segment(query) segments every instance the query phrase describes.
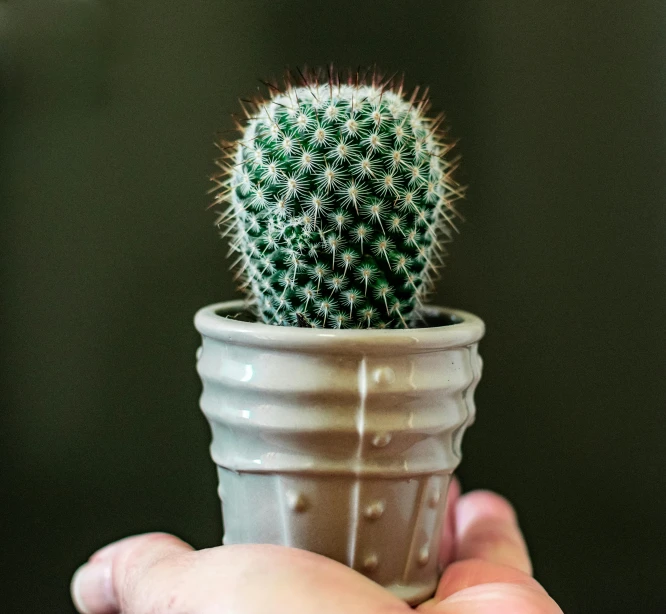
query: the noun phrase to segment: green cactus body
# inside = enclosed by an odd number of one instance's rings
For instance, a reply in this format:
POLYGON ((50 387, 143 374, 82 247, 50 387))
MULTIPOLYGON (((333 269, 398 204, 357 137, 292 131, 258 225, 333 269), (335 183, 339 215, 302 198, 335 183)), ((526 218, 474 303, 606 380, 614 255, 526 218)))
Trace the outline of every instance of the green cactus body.
POLYGON ((399 328, 416 325, 418 308, 430 290, 443 254, 443 245, 451 236, 452 203, 462 192, 450 175, 455 164, 444 157, 451 147, 437 131, 437 121, 424 116, 425 100, 405 100, 399 92, 380 86, 312 82, 277 93, 270 100, 258 102, 255 111, 249 114, 242 139, 234 143, 219 186, 226 189, 217 199, 231 204, 217 222, 228 225, 239 278, 263 322, 279 325, 342 328, 352 327, 399 328))

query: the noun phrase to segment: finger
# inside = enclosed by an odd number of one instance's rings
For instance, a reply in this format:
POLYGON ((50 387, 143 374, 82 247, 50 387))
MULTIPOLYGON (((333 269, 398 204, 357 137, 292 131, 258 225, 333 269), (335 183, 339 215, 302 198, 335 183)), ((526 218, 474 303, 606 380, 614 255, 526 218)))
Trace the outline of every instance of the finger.
POLYGON ((514 585, 522 585, 546 595, 545 591, 535 579, 521 571, 504 565, 489 562, 478 559, 470 559, 463 561, 458 561, 448 566, 441 578, 435 595, 432 599, 430 605, 445 600, 451 596, 471 587, 486 584, 502 583, 514 585))
POLYGON ((442 567, 446 566, 454 559, 455 553, 455 509, 461 490, 460 483, 456 476, 453 476, 448 490, 446 508, 440 548, 440 563, 442 567))
POLYGON ((475 491, 460 497, 456 507, 456 524, 457 560, 478 559, 491 563, 507 566, 531 575, 532 567, 525 542, 517 522, 515 511, 508 501, 495 493, 484 491, 475 491))
POLYGON ((192 547, 173 536, 161 533, 152 533, 124 539, 104 547, 91 556, 88 562, 79 568, 74 574, 71 585, 72 599, 78 611, 84 614, 115 614, 120 611, 123 595, 130 583, 135 582, 142 572, 156 562, 171 555, 192 552, 192 547))
POLYGON ((469 587, 490 583, 506 583, 525 586, 545 594, 544 590, 531 576, 531 566, 524 541, 517 524, 514 510, 506 500, 498 495, 484 491, 475 491, 459 498, 455 511, 456 519, 457 561, 447 566, 440 581, 434 598, 422 606, 422 610, 426 610, 441 601, 469 587))
POLYGON ((421 610, 430 614, 562 614, 562 609, 543 591, 530 586, 506 583, 487 583, 465 589, 440 602, 431 604, 429 608, 421 610))

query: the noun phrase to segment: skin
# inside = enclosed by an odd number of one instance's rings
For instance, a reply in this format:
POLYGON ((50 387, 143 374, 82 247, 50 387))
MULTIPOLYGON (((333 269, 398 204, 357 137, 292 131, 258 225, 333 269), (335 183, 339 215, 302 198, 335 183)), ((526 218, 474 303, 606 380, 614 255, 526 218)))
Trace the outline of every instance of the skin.
MULTIPOLYGON (((306 551, 271 545, 224 546, 198 551, 172 535, 153 533, 123 539, 97 551, 75 574, 72 583, 72 597, 79 612, 86 614, 337 614, 406 614, 415 611, 372 581, 339 563, 306 551)), ((447 565, 434 597, 415 610, 429 614, 563 614, 561 610, 532 576, 532 568, 526 546, 511 505, 499 495, 485 491, 475 491, 461 496, 459 484, 454 480, 449 492, 447 518, 442 537, 442 562, 447 565)))

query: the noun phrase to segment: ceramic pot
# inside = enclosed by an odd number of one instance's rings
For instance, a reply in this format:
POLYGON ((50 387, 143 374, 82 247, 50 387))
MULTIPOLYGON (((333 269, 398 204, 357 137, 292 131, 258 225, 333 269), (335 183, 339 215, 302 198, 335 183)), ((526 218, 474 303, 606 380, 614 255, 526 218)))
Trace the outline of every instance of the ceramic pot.
POLYGON ((480 318, 462 311, 433 307, 423 310, 427 327, 402 330, 340 330, 281 327, 243 320, 242 300, 208 306, 197 312, 194 324, 203 337, 196 367, 204 385, 200 405, 212 428, 211 454, 218 471, 226 544, 268 543, 305 549, 330 557, 368 576, 410 604, 417 604, 432 596, 441 572, 438 556, 446 495, 452 474, 460 462, 462 435, 475 416, 473 394, 480 377, 482 363, 476 347, 485 330, 480 318))

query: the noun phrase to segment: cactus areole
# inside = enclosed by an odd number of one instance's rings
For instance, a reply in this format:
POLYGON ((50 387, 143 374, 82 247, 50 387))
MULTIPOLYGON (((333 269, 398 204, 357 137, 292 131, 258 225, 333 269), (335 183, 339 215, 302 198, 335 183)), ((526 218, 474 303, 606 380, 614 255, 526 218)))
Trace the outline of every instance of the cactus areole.
POLYGON ((366 81, 354 74, 344 81, 330 73, 325 78, 315 75, 302 76, 298 84, 288 80, 282 88, 268 84, 271 98, 252 101, 238 141, 219 143, 224 155, 216 161, 223 171, 215 177, 218 203, 227 203, 216 223, 230 238, 237 277, 259 319, 268 324, 325 328, 405 328, 419 325, 419 308, 429 294, 454 227, 455 202, 464 192, 452 177, 458 161, 447 157, 453 144, 441 128, 442 117, 429 118, 427 94, 404 96, 402 85, 373 76, 366 81))

